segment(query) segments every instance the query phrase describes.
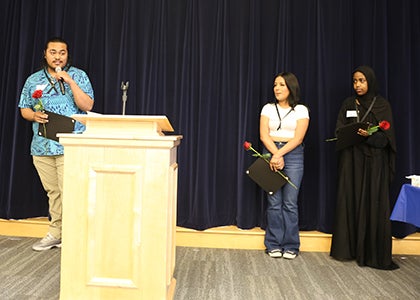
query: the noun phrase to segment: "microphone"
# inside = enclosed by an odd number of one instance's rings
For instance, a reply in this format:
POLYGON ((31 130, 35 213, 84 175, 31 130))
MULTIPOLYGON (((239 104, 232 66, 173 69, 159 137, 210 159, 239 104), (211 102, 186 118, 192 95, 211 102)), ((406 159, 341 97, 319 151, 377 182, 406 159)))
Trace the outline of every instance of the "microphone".
MULTIPOLYGON (((61 78, 58 80, 60 88, 62 95, 66 94, 65 93, 64 82, 62 78, 61 78)), ((61 67, 59 66, 58 65, 55 69, 56 74, 57 73, 62 71, 61 67)))

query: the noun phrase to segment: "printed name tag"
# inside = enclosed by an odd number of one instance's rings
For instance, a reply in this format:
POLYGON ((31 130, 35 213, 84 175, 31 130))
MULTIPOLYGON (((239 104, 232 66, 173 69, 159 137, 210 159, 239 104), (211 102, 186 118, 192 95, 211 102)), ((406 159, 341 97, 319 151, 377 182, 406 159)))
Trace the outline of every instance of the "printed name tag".
POLYGON ((347 118, 356 117, 357 117, 357 113, 356 110, 347 110, 346 115, 347 118))

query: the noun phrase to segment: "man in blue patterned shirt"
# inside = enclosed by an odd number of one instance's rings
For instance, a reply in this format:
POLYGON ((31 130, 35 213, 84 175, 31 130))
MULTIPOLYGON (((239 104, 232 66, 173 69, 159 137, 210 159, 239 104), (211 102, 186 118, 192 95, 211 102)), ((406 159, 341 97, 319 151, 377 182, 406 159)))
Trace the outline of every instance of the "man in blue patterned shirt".
MULTIPOLYGON (((32 249, 36 251, 48 250, 54 247, 61 247, 63 169, 64 163, 64 149, 62 145, 54 140, 38 135, 39 126, 48 122, 48 116, 45 111, 51 112, 66 116, 84 113, 92 109, 94 102, 93 90, 87 74, 82 70, 71 66, 68 51, 68 44, 61 38, 55 37, 48 40, 44 49, 44 65, 42 69, 29 76, 24 85, 19 102, 19 106, 22 117, 32 123, 33 135, 31 145, 31 153, 34 165, 40 177, 43 187, 48 194, 50 222, 48 234, 44 238, 33 245, 32 249)), ((76 121, 75 131, 84 131, 84 126, 76 121)))

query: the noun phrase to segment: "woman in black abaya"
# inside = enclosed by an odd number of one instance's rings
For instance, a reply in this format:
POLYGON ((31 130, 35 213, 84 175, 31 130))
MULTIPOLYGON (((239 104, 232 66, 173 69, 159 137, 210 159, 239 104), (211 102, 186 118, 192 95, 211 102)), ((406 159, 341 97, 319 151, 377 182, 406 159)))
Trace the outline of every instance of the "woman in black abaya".
POLYGON ((392 261, 392 243, 390 215, 389 186, 394 176, 396 148, 394 129, 391 106, 387 100, 378 94, 378 88, 374 72, 370 67, 360 66, 353 73, 353 85, 356 95, 348 98, 343 103, 337 119, 336 129, 348 124, 356 122, 367 122, 374 126, 385 120, 392 126, 387 130, 380 129, 371 135, 365 130, 359 129, 358 134, 366 137, 362 143, 339 150, 338 169, 338 188, 336 214, 330 255, 334 258, 340 260, 356 260, 359 266, 367 266, 380 269, 392 270, 399 267, 392 261))

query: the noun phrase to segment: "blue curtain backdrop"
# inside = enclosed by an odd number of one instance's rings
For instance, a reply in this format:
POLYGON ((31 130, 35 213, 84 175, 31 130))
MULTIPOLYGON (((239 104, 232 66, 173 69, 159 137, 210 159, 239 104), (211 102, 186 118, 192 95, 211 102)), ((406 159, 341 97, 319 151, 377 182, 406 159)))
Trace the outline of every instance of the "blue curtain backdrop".
POLYGON ((333 144, 323 141, 333 136, 337 112, 344 98, 352 93, 350 73, 358 65, 367 64, 373 67, 381 84, 381 92, 393 106, 398 149, 397 172, 392 188, 391 204, 395 202, 401 185, 406 182, 405 175, 420 174, 419 156, 420 142, 414 135, 420 128, 416 120, 420 114, 420 15, 420 2, 416 0, 149 0, 40 0, 36 1, 2 0, 0 35, 2 39, 0 50, 0 218, 17 219, 47 215, 47 201, 29 154, 31 135, 30 124, 21 118, 17 105, 22 87, 27 76, 39 68, 44 44, 49 37, 59 35, 68 41, 74 65, 85 70, 90 77, 95 91, 95 113, 118 114, 122 113, 121 82, 129 81, 126 113, 135 115, 152 114, 167 116, 178 134, 184 137, 179 148, 178 225, 199 230, 222 225, 236 225, 241 228, 264 227, 264 193, 246 176, 245 170, 255 159, 241 147, 245 140, 252 142, 257 149, 262 149, 258 134, 259 114, 262 106, 273 97, 272 85, 275 74, 282 71, 292 71, 299 79, 302 90, 302 102, 309 107, 311 119, 306 139, 305 173, 300 196, 300 229, 331 232, 334 214, 336 185, 336 156, 333 144))

